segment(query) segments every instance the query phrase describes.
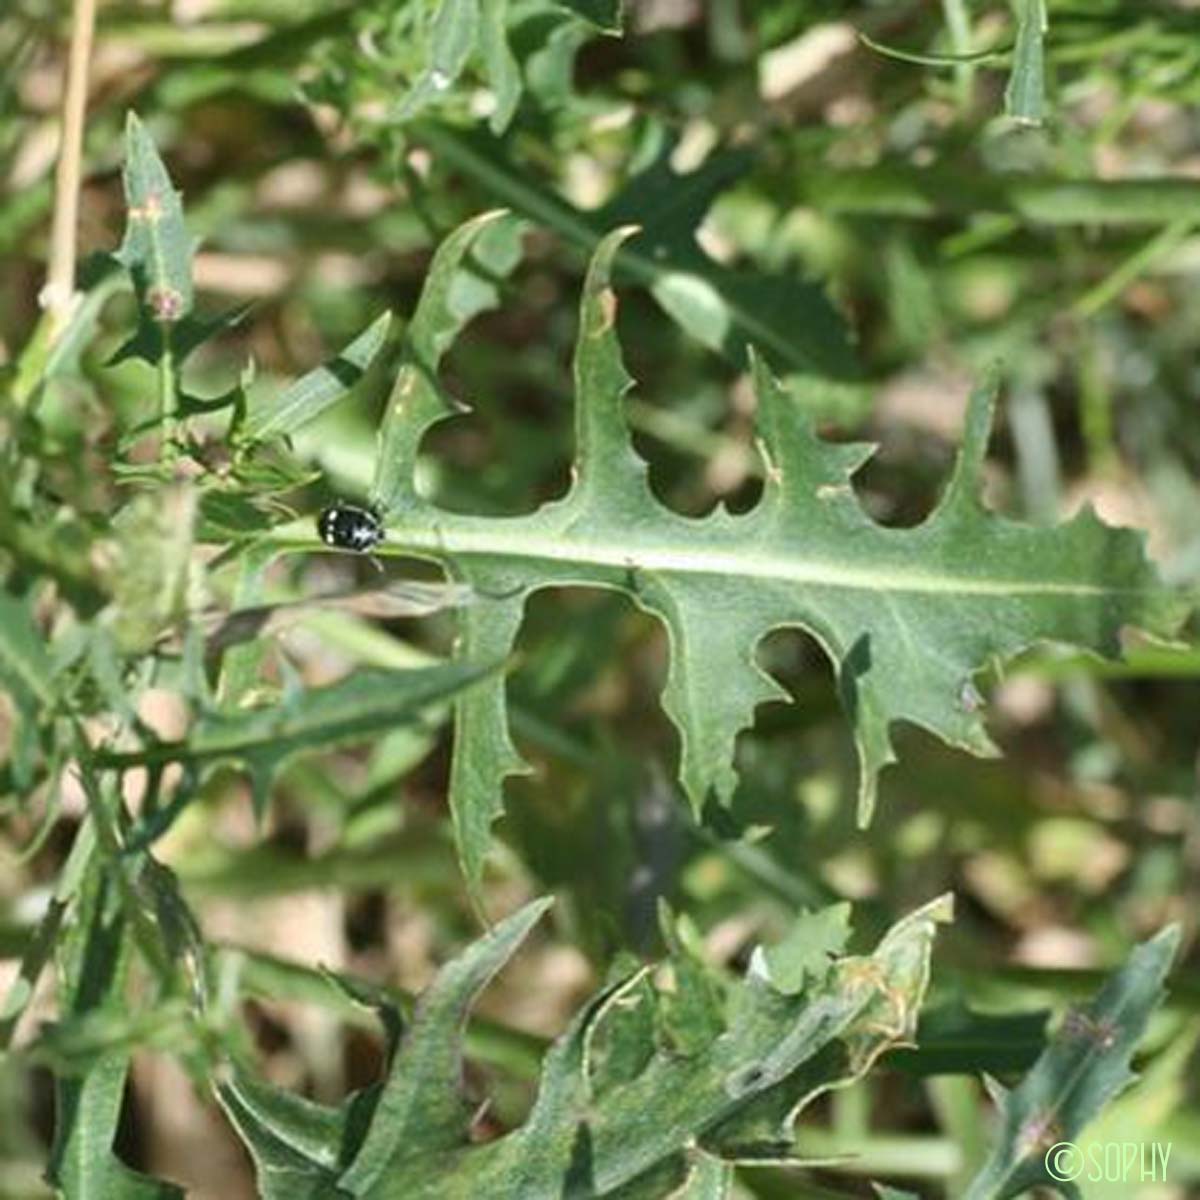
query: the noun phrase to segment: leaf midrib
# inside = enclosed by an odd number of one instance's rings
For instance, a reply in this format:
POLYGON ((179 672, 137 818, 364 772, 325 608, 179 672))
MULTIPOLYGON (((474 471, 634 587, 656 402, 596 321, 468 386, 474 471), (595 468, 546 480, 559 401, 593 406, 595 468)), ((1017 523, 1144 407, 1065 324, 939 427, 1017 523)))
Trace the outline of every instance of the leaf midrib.
MULTIPOLYGON (((393 556, 415 555, 441 561, 460 555, 576 563, 592 567, 760 579, 779 582, 868 592, 990 596, 1033 595, 1088 596, 1142 595, 1153 589, 1108 587, 1086 582, 1003 578, 975 578, 894 564, 868 568, 809 557, 787 558, 692 544, 629 545, 606 541, 579 540, 523 526, 504 529, 451 527, 431 525, 421 528, 410 526, 389 529, 388 541, 375 548, 374 554, 393 556)), ((324 549, 311 535, 294 540, 283 531, 282 543, 293 549, 324 549)))
MULTIPOLYGON (((466 528, 438 524, 389 526, 386 541, 372 549, 376 557, 416 557, 443 563, 458 556, 499 557, 513 560, 548 561, 605 569, 748 578, 782 583, 889 594, 901 593, 974 596, 1146 596, 1165 590, 1157 587, 1113 587, 1084 582, 992 577, 976 578, 889 563, 883 567, 862 567, 811 557, 785 558, 729 549, 664 542, 654 545, 585 540, 531 527, 523 523, 540 515, 536 513, 527 517, 507 519, 514 522, 509 528, 466 528)), ((327 552, 329 548, 309 533, 309 522, 295 522, 278 528, 269 541, 277 550, 327 552)), ((486 518, 489 524, 505 525, 506 518, 486 518)))

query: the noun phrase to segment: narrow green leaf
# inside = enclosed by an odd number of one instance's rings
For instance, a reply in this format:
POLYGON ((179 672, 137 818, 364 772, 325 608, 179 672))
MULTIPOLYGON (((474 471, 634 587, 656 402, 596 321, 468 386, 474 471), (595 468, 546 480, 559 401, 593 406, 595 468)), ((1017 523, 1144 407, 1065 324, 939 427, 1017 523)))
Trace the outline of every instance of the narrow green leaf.
POLYGON ((1072 305, 1073 312, 1084 318, 1092 317, 1108 304, 1120 297, 1123 292, 1157 262, 1173 253, 1182 241, 1190 235, 1200 217, 1176 220, 1165 227, 1120 264, 1100 282, 1091 288, 1072 305))
POLYGON ((165 325, 182 320, 192 309, 191 243, 185 227, 180 196, 175 189, 152 140, 135 114, 129 113, 126 126, 126 149, 123 175, 127 212, 125 238, 115 256, 131 274, 141 308, 154 320, 165 325))
POLYGON ((81 352, 94 336, 100 313, 107 301, 124 284, 123 271, 111 255, 95 255, 81 264, 79 286, 83 294, 81 300, 70 312, 66 326, 54 334, 56 317, 45 314, 18 359, 16 376, 12 384, 12 396, 18 406, 25 404, 40 388, 52 379, 75 369, 81 352))
POLYGON ((478 0, 439 0, 432 27, 432 71, 438 76, 434 84, 439 89, 446 89, 456 81, 473 46, 478 26, 478 0))
POLYGON ((615 35, 620 34, 622 29, 623 11, 623 0, 557 0, 562 6, 577 14, 604 32, 615 35))
POLYGON ((427 710, 478 684, 496 668, 459 663, 408 671, 365 669, 327 687, 299 691, 268 708, 237 711, 219 710, 203 714, 185 741, 160 743, 143 752, 97 754, 95 763, 102 767, 123 767, 170 762, 201 763, 233 760, 244 763, 250 771, 257 806, 262 810, 271 780, 280 766, 294 755, 368 737, 417 719, 427 710))
MULTIPOLYGON (((222 945, 215 948, 216 971, 227 969, 236 976, 241 994, 265 999, 291 1001, 318 1006, 357 1026, 375 1025, 388 1008, 407 1020, 415 1002, 410 994, 325 968, 317 969, 309 965, 241 947, 222 945), (372 987, 369 1009, 363 997, 363 990, 372 987)), ((519 1078, 537 1079, 546 1043, 544 1039, 474 1014, 463 1041, 469 1058, 497 1067, 519 1078)), ((408 875, 404 862, 394 863, 392 878, 408 875)))
POLYGON ((333 685, 301 692, 268 709, 214 712, 202 717, 189 741, 190 757, 203 758, 232 755, 248 759, 268 751, 277 762, 310 746, 325 746, 360 738, 413 717, 425 709, 476 683, 491 669, 468 664, 453 664, 409 671, 362 670, 333 685))
POLYGON ((1163 984, 1181 937, 1178 925, 1171 925, 1137 948, 1086 1008, 1068 1013, 1050 1043, 1021 1083, 1012 1092, 994 1083, 991 1088, 1000 1110, 1000 1127, 991 1157, 971 1184, 967 1200, 1003 1200, 1038 1185, 1054 1186, 1054 1179, 1047 1169, 1046 1152, 1061 1141, 1072 1142, 1105 1105, 1135 1078, 1129 1064, 1151 1015, 1164 996, 1163 984))
POLYGON ((450 90, 460 77, 476 42, 479 26, 479 0, 440 0, 433 18, 429 33, 430 45, 427 66, 408 92, 401 97, 395 109, 394 120, 402 122, 416 115, 434 99, 450 90))
POLYGON ((860 30, 858 36, 860 41, 870 49, 886 57, 919 65, 942 67, 959 67, 965 64, 975 64, 1003 60, 1010 52, 1010 48, 1001 48, 974 52, 943 54, 921 53, 889 45, 874 39, 860 30))
POLYGON ((1045 0, 1012 0, 1015 9, 1017 24, 1017 35, 1011 72, 1005 95, 1005 110, 1008 117, 1025 124, 1040 125, 1045 118, 1045 76, 1044 45, 1048 24, 1045 0))
POLYGON ((367 372, 387 339, 392 315, 385 311, 336 356, 292 383, 274 400, 251 403, 241 437, 249 442, 290 434, 318 416, 352 390, 367 372))
POLYGON ((26 605, 5 592, 0 591, 0 681, 10 693, 28 702, 49 706, 53 701, 53 692, 50 686, 51 664, 44 644, 34 625, 26 605))
POLYGON ((1140 225, 1164 226, 1178 220, 1200 220, 1200 193, 1192 180, 1175 177, 1139 178, 1106 180, 1057 177, 1044 174, 971 172, 942 166, 918 168, 889 164, 861 169, 826 170, 815 168, 797 182, 806 203, 820 212, 845 215, 873 215, 925 220, 942 217, 977 218, 983 213, 1009 214, 1021 220, 1051 227, 1083 225, 1121 226, 1140 225))
POLYGON ((11 697, 15 718, 10 752, 14 781, 22 791, 31 785, 37 749, 37 728, 40 720, 54 705, 54 693, 51 686, 52 665, 45 646, 24 603, 0 589, 0 687, 11 697))
POLYGON ((59 934, 67 904, 54 897, 39 922, 34 933, 23 953, 18 973, 0 998, 0 1052, 7 1050, 19 1023, 34 996, 34 990, 44 967, 49 960, 59 934))
POLYGON ((495 135, 504 132, 511 122, 519 102, 522 83, 520 69, 509 45, 507 34, 509 0, 482 0, 480 39, 485 72, 495 100, 495 107, 489 118, 489 127, 495 135))
POLYGON ((256 1080, 244 1071, 233 1068, 215 1090, 218 1100, 254 1160, 259 1196, 264 1200, 324 1200, 347 1195, 335 1186, 341 1164, 340 1153, 348 1143, 361 1096, 353 1096, 335 1110, 256 1080))
POLYGON ((1047 1011, 996 1014, 974 1012, 958 996, 923 1013, 918 1030, 919 1049, 899 1049, 889 1056, 888 1065, 920 1075, 991 1073, 1009 1073, 1028 1069, 1044 1048, 1047 1011))
POLYGON ((673 173, 666 153, 645 172, 631 180, 621 194, 597 213, 586 213, 573 207, 513 162, 506 144, 480 131, 469 134, 446 125, 424 122, 412 127, 410 136, 427 145, 438 158, 470 178, 491 198, 552 229, 589 256, 612 229, 632 224, 643 226, 642 236, 621 251, 620 271, 648 289, 667 314, 699 341, 742 366, 748 345, 755 345, 778 370, 851 378, 859 372, 845 325, 817 283, 786 275, 739 271, 712 260, 695 241, 697 226, 716 194, 750 166, 745 154, 717 154, 688 176, 673 173))
POLYGON ((151 1008, 140 1009, 110 1005, 75 1015, 66 1020, 45 1024, 24 1052, 29 1062, 45 1066, 59 1077, 75 1077, 110 1062, 114 1055, 128 1055, 139 1049, 158 1049, 182 1052, 189 1048, 190 1034, 188 1005, 181 997, 162 1001, 151 1008))

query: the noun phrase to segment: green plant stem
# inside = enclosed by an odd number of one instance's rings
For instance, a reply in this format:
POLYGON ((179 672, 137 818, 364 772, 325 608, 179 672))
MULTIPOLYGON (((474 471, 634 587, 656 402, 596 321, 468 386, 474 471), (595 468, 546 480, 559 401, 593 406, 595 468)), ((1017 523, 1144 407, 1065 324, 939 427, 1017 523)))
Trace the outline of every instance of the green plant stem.
POLYGON ((1027 175, 973 174, 938 167, 925 169, 886 165, 861 169, 832 171, 806 170, 797 178, 807 204, 820 211, 842 215, 883 216, 926 220, 948 216, 977 218, 981 213, 1012 213, 1026 221, 1053 226, 1097 224, 1120 225, 1166 225, 1178 220, 1200 220, 1200 190, 1192 180, 1171 177, 1129 180, 1076 180, 1027 175))
POLYGON ((1197 216, 1178 219, 1165 227, 1100 282, 1078 299, 1071 309, 1079 317, 1090 318, 1116 299, 1134 282, 1153 267, 1156 262, 1172 253, 1193 230, 1197 216))
POLYGON ((1080 322, 1075 368, 1080 425, 1087 453, 1089 472, 1098 476, 1113 475, 1119 463, 1114 430, 1113 395, 1093 322, 1080 322))
POLYGON ((945 1075, 928 1078, 925 1086, 939 1125, 960 1149, 962 1160, 961 1166, 949 1183, 948 1192, 956 1196, 965 1194, 971 1180, 986 1160, 988 1151, 987 1129, 982 1120, 982 1088, 977 1079, 964 1075, 945 1075))
POLYGON ((921 1178, 943 1178, 956 1174, 961 1164, 961 1150, 949 1137, 878 1135, 874 1136, 843 1138, 830 1130, 803 1128, 797 1131, 796 1152, 803 1157, 835 1159, 845 1156, 845 1162, 830 1162, 825 1169, 836 1171, 840 1170, 866 1176, 895 1174, 921 1178))
POLYGON ((937 67, 960 67, 964 65, 977 64, 983 65, 1006 60, 1012 52, 1012 47, 1008 46, 990 50, 949 54, 934 54, 911 51, 879 42, 864 33, 860 32, 859 37, 863 44, 873 51, 887 57, 917 65, 937 67))
MULTIPOLYGON (((962 57, 970 53, 971 35, 971 23, 965 0, 942 0, 943 13, 955 55, 962 57)), ((974 82, 975 66, 969 61, 960 61, 954 65, 955 88, 957 103, 961 113, 966 114, 970 106, 974 82)))
POLYGON ((161 427, 160 461, 169 462, 176 457, 175 424, 177 381, 174 355, 171 343, 170 325, 162 323, 161 327, 162 351, 159 363, 159 392, 161 427))

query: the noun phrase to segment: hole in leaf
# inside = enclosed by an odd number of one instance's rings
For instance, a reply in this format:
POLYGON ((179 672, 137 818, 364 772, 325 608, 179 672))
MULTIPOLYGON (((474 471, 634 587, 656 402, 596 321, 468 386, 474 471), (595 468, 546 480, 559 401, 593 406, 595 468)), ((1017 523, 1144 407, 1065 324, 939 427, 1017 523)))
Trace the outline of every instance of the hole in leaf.
POLYGON ((791 627, 772 631, 758 643, 756 662, 781 684, 795 702, 791 705, 771 704, 760 707, 755 725, 766 731, 782 726, 791 729, 799 722, 805 727, 840 715, 833 664, 815 636, 800 628, 791 627))
POLYGON ((387 926, 387 907, 384 895, 376 890, 353 898, 346 908, 343 922, 346 940, 353 951, 362 952, 386 942, 387 926))
POLYGON ((911 429, 899 433, 896 425, 890 425, 882 435, 879 450, 852 476, 852 486, 865 513, 879 525, 896 528, 909 528, 919 525, 934 510, 953 467, 953 446, 911 429))
MULTIPOLYGON (((832 812, 838 812, 839 797, 852 796, 857 774, 852 733, 839 698, 833 665, 815 635, 795 627, 774 630, 757 645, 756 663, 782 686, 792 703, 772 702, 758 706, 753 726, 739 734, 736 762, 740 782, 727 821, 732 821, 742 835, 755 827, 769 827, 775 832, 762 844, 787 872, 806 862, 806 871, 818 871, 821 852, 813 838, 812 813, 800 803, 780 803, 782 797, 797 799, 810 791, 828 797, 832 812)), ((851 820, 849 801, 844 816, 851 820)))
POLYGON ((705 517, 720 502, 733 512, 747 512, 756 505, 762 493, 761 462, 755 443, 752 416, 731 404, 729 387, 719 384, 676 386, 668 379, 655 388, 638 389, 632 393, 628 411, 636 451, 649 465, 650 489, 664 506, 686 517, 705 517))

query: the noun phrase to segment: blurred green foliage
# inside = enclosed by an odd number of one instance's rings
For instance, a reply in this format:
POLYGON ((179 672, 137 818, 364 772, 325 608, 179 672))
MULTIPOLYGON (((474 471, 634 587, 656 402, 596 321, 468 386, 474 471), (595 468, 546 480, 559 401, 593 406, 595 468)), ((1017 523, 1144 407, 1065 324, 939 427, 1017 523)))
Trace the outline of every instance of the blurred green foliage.
MULTIPOLYGON (((427 576, 419 563, 306 554, 272 565, 252 548, 263 531, 341 495, 365 498, 400 347, 437 244, 464 220, 501 205, 521 217, 524 257, 478 284, 496 295, 442 360, 440 385, 473 409, 425 438, 415 472, 420 492, 458 514, 518 515, 567 490, 572 439, 570 362, 586 258, 612 225, 642 224, 623 276, 618 330, 637 387, 627 412, 656 497, 682 514, 749 510, 763 489, 743 347, 750 341, 799 386, 823 435, 881 444, 853 484, 864 509, 885 526, 913 526, 931 510, 951 467, 969 382, 1000 359, 1005 387, 984 490, 1002 514, 1047 523, 1092 499, 1108 522, 1143 528, 1163 577, 1194 595, 1200 573, 1200 418, 1196 398, 1200 45, 1191 8, 1173 0, 630 3, 618 37, 613 6, 529 0, 464 4, 248 0, 101 6, 89 104, 77 316, 53 346, 39 327, 67 11, 44 0, 12 0, 0 18, 0 880, 0 1034, 17 1047, 0 1060, 0 1194, 36 1197, 47 1163, 67 1195, 173 1195, 149 1175, 237 1197, 257 1190, 211 1100, 212 1064, 225 1056, 327 1106, 383 1075, 389 1042, 374 1031, 480 930, 455 865, 446 809, 448 656, 458 594, 398 613, 377 595, 427 576), (181 189, 194 258, 192 313, 138 299, 110 258, 125 229, 121 134, 136 110, 181 189), (275 763, 276 713, 413 668, 431 687, 419 715, 275 763), (174 756, 212 708, 237 713, 272 765, 271 811, 256 827, 242 770, 174 756), (269 609, 271 624, 227 642, 213 632, 232 607, 269 609), (319 418, 268 444, 252 435, 294 404, 319 418)), ((655 979, 663 1036, 684 1047, 761 943, 790 946, 797 975, 813 977, 824 940, 788 942, 796 914, 854 901, 851 954, 870 949, 901 914, 952 888, 957 919, 940 932, 916 1042, 806 1111, 792 1148, 827 1165, 697 1170, 696 1183, 747 1197, 869 1195, 872 1179, 927 1197, 964 1195, 1004 1133, 977 1077, 984 1070, 1021 1092, 1088 1024, 1063 1010, 1092 994, 1168 921, 1183 923, 1174 969, 1133 1061, 1140 1075, 1079 1138, 1173 1143, 1167 1184, 1183 1197, 1200 1180, 1196 715, 1200 656, 1194 620, 1169 647, 1129 637, 1119 664, 1042 646, 984 670, 971 693, 1004 757, 977 761, 903 726, 873 826, 854 828, 855 752, 828 662, 813 638, 773 633, 757 657, 797 703, 763 706, 736 744, 737 792, 695 820, 673 784, 681 747, 658 706, 668 662, 662 630, 623 595, 563 588, 530 600, 506 687, 514 742, 534 774, 511 782, 481 898, 496 917, 547 890, 560 900, 467 1027, 468 1095, 494 1101, 471 1135, 488 1142, 530 1118, 543 1049, 598 988, 667 953, 690 984, 655 979)), ((628 1041, 600 1056, 618 1076, 641 1038, 633 1005, 628 1041)), ((1119 1193, 1081 1179, 1087 1198, 1119 1193)))

